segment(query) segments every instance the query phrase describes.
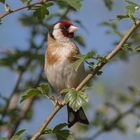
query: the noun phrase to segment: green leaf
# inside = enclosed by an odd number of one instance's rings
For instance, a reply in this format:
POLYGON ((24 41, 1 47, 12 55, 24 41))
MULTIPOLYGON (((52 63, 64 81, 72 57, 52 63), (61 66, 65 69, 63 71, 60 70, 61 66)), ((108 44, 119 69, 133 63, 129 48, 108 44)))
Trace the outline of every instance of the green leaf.
POLYGON ((36 96, 41 94, 41 91, 37 89, 33 88, 31 89, 30 89, 24 92, 24 94, 21 98, 20 103, 29 98, 30 97, 36 96))
POLYGON ((15 135, 19 136, 25 132, 26 130, 27 129, 22 129, 20 130, 15 133, 15 135))
POLYGON ((135 50, 138 52, 140 52, 140 45, 136 47, 135 50))
POLYGON ((70 131, 66 129, 62 129, 68 125, 65 123, 61 123, 57 125, 52 129, 48 128, 46 128, 43 133, 44 134, 54 134, 57 138, 57 140, 66 140, 70 134, 70 131))
POLYGON ((54 131, 56 131, 62 129, 67 126, 67 123, 61 123, 57 125, 56 125, 53 130, 54 131))
POLYGON ((122 50, 127 51, 133 51, 133 50, 130 46, 129 44, 125 44, 122 46, 122 50))
POLYGON ((77 57, 77 59, 73 64, 73 68, 74 66, 75 71, 78 71, 79 66, 87 59, 89 59, 93 57, 94 53, 92 50, 91 52, 89 52, 85 55, 81 55, 77 57))
POLYGON ((67 140, 68 136, 70 135, 70 131, 68 130, 58 130, 60 131, 56 131, 55 134, 57 138, 57 140, 67 140))
POLYGON ((127 0, 124 1, 127 2, 129 5, 125 7, 127 11, 128 15, 128 16, 132 19, 136 18, 134 16, 135 11, 139 10, 140 9, 140 5, 131 1, 127 0))
POLYGON ((50 7, 54 5, 54 2, 52 1, 50 1, 46 3, 45 4, 46 7, 50 7))
POLYGON ((42 83, 42 85, 41 83, 37 89, 41 92, 42 95, 48 95, 49 87, 47 83, 42 83))
POLYGON ((82 58, 80 58, 73 63, 73 68, 74 66, 75 71, 78 71, 79 66, 83 63, 84 59, 82 58))
POLYGON ((56 135, 57 139, 58 140, 66 140, 70 134, 70 131, 66 129, 62 129, 68 125, 65 123, 59 123, 61 124, 56 125, 53 130, 52 132, 56 135))
POLYGON ((127 0, 124 1, 126 2, 130 5, 136 6, 140 6, 140 5, 131 1, 127 0))
POLYGON ((84 105, 84 104, 88 102, 88 97, 85 92, 81 91, 77 91, 74 89, 68 89, 68 93, 65 95, 64 102, 67 104, 75 111, 80 110, 78 109, 84 105))
POLYGON ((113 2, 112 0, 103 0, 105 5, 108 9, 108 10, 112 10, 113 2))
POLYGON ((14 136, 9 140, 24 140, 19 136, 25 132, 25 129, 23 129, 18 131, 14 134, 14 136))
POLYGON ((59 0, 57 1, 63 2, 74 8, 74 9, 78 11, 79 9, 80 11, 81 4, 81 0, 59 0))
POLYGON ((49 128, 45 128, 45 131, 44 129, 43 134, 52 134, 53 132, 53 130, 49 128))
POLYGON ((106 63, 108 60, 107 61, 106 56, 102 56, 98 55, 97 58, 98 61, 104 63, 106 63))
POLYGON ((128 14, 123 14, 125 15, 117 15, 117 18, 120 20, 127 18, 129 18, 128 14))
POLYGON ((45 17, 47 15, 49 15, 49 12, 47 8, 53 5, 55 3, 51 2, 48 2, 44 4, 39 7, 34 11, 33 15, 37 17, 38 19, 42 21, 45 17))

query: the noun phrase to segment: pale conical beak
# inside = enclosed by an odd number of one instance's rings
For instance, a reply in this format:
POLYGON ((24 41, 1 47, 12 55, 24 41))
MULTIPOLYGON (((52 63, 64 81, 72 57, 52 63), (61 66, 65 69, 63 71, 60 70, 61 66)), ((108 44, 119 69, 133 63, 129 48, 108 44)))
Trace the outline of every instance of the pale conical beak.
POLYGON ((71 33, 72 33, 78 30, 79 28, 75 26, 71 25, 68 30, 70 34, 71 33))

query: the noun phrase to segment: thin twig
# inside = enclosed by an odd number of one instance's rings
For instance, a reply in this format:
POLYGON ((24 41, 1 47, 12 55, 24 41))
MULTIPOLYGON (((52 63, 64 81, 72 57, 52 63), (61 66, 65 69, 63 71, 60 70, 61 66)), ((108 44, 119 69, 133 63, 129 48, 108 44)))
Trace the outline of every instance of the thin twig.
POLYGON ((77 140, 86 140, 84 139, 89 140, 94 140, 102 134, 108 131, 110 131, 116 128, 116 124, 118 123, 124 118, 128 115, 131 115, 129 114, 133 113, 134 110, 139 106, 140 106, 140 102, 138 101, 132 105, 129 109, 122 113, 118 114, 118 116, 117 116, 111 120, 100 129, 92 136, 91 135, 88 139, 87 137, 85 138, 80 138, 77 140))
POLYGON ((134 112, 132 111, 134 111, 136 107, 140 106, 140 102, 139 101, 137 102, 130 107, 129 109, 124 112, 119 114, 116 118, 113 119, 107 124, 102 128, 95 133, 91 138, 88 138, 88 140, 94 140, 100 135, 107 131, 114 129, 116 124, 120 121, 125 117, 130 114, 134 112))
POLYGON ((16 92, 18 89, 20 83, 22 79, 22 77, 26 68, 28 68, 29 64, 30 66, 31 60, 32 59, 29 59, 25 62, 24 67, 25 69, 20 71, 18 74, 17 80, 12 92, 6 103, 4 110, 2 113, 1 121, 3 121, 4 118, 9 108, 10 103, 16 93, 16 92))
POLYGON ((17 8, 16 9, 7 11, 0 15, 0 20, 9 15, 18 11, 19 11, 29 8, 36 6, 36 5, 44 3, 48 1, 49 0, 45 0, 42 2, 43 1, 35 2, 35 3, 24 6, 17 8))
MULTIPOLYGON (((32 97, 28 99, 24 104, 22 108, 18 118, 15 123, 13 128, 10 130, 9 130, 8 134, 8 138, 11 138, 17 130, 19 126, 22 121, 26 116, 33 104, 35 100, 35 97, 32 97)), ((36 82, 35 83, 33 87, 37 87, 39 84, 40 83, 43 71, 43 69, 42 67, 39 73, 39 75, 36 82)))
POLYGON ((37 131, 32 137, 30 140, 37 140, 43 132, 44 131, 46 127, 53 118, 58 111, 64 106, 62 105, 58 104, 60 105, 56 105, 53 109, 52 111, 42 124, 37 131))
POLYGON ((113 50, 106 56, 106 61, 104 62, 99 62, 96 66, 94 70, 89 73, 86 77, 79 85, 76 89, 76 90, 80 90, 92 77, 93 79, 93 75, 94 77, 100 69, 107 63, 108 63, 109 59, 110 61, 111 59, 112 58, 120 51, 122 47, 126 42, 128 39, 132 34, 138 27, 140 24, 140 20, 136 21, 136 24, 131 25, 133 26, 128 30, 128 31, 123 37, 117 46, 115 46, 113 50))
MULTIPOLYGON (((135 22, 137 23, 135 24, 133 24, 131 28, 128 31, 123 37, 117 46, 115 46, 113 50, 106 56, 106 61, 104 62, 100 62, 96 65, 95 69, 88 74, 85 78, 78 86, 76 89, 77 90, 78 90, 82 89, 85 84, 90 80, 92 80, 90 79, 94 77, 92 76, 95 76, 100 69, 107 63, 108 63, 109 60, 115 56, 126 42, 128 39, 132 34, 138 27, 140 24, 140 20, 139 20, 135 22)), ((53 118, 55 115, 64 105, 56 105, 52 111, 46 119, 39 128, 33 135, 31 139, 29 140, 37 140, 41 135, 46 127, 53 118)))

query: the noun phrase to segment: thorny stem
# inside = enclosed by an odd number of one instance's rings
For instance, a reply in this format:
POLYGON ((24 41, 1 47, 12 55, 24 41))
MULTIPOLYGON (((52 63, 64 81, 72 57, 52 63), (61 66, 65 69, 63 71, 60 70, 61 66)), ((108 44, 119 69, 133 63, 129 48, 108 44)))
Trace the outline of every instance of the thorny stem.
MULTIPOLYGON (((137 21, 136 22, 136 23, 132 25, 132 26, 128 31, 123 37, 120 41, 118 45, 116 45, 112 51, 106 56, 106 60, 105 62, 101 62, 97 63, 97 64, 94 70, 91 71, 85 78, 78 86, 76 89, 77 91, 83 88, 86 83, 91 80, 104 65, 108 63, 108 61, 109 61, 120 51, 122 47, 126 42, 132 34, 137 29, 140 24, 140 20, 139 20, 137 21)), ((37 140, 41 135, 46 127, 53 118, 58 111, 65 105, 63 104, 61 105, 56 105, 53 109, 52 111, 46 119, 38 129, 33 135, 30 140, 37 140)), ((96 134, 97 136, 102 132, 99 132, 99 134, 96 134)))

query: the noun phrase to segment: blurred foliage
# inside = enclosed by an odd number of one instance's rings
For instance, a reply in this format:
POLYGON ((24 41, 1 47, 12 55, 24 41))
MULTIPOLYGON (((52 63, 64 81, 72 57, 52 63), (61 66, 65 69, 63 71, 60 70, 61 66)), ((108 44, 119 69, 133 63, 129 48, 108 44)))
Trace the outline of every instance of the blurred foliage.
POLYGON ((61 123, 57 125, 52 129, 46 128, 43 133, 44 134, 52 134, 56 136, 57 140, 66 140, 70 134, 70 131, 67 129, 62 129, 64 128, 68 125, 65 123, 61 123))
POLYGON ((110 10, 112 10, 113 2, 112 0, 103 0, 106 7, 110 10))
MULTIPOLYGON (((23 129, 16 132, 23 121, 31 121, 33 117, 34 113, 32 108, 34 104, 33 103, 41 100, 37 96, 42 97, 46 96, 50 100, 52 99, 47 95, 50 91, 46 78, 45 80, 43 74, 44 56, 44 48, 47 42, 46 37, 48 33, 48 30, 52 23, 53 19, 62 20, 70 20, 69 13, 75 13, 79 11, 82 4, 82 0, 60 0, 56 1, 52 0, 47 1, 47 2, 43 0, 39 3, 33 6, 32 3, 34 2, 31 0, 20 0, 24 5, 28 6, 28 10, 25 15, 25 13, 20 15, 19 20, 22 26, 30 29, 30 37, 28 41, 28 46, 24 50, 19 48, 13 49, 8 49, 0 52, 0 66, 8 69, 13 71, 17 76, 17 80, 14 88, 8 98, 4 96, 4 93, 0 93, 0 126, 1 124, 0 133, 1 137, 0 140, 8 140, 8 138, 4 138, 2 134, 8 133, 8 137, 12 140, 21 140, 23 139, 21 135, 25 130, 23 129), (59 8, 57 12, 50 12, 49 8, 55 7, 59 8), (41 41, 37 43, 36 38, 41 37, 41 41), (21 100, 22 104, 19 104, 19 100, 21 100)), ((139 102, 140 98, 140 92, 138 88, 134 86, 130 85, 128 88, 128 92, 114 90, 109 93, 107 93, 110 97, 102 101, 101 105, 97 106, 94 111, 92 118, 90 120, 90 125, 87 127, 76 125, 76 132, 80 133, 79 135, 84 133, 85 135, 96 128, 97 132, 89 139, 93 138, 99 134, 110 131, 116 129, 123 133, 127 132, 127 124, 122 120, 130 114, 140 119, 140 110, 139 112, 140 104, 139 102)), ((127 11, 121 15, 116 15, 116 18, 112 21, 106 21, 99 24, 106 29, 106 33, 109 35, 114 35, 118 36, 118 40, 113 42, 113 46, 117 44, 123 36, 125 32, 119 29, 119 21, 126 19, 131 21, 135 23, 139 18, 136 13, 140 10, 140 5, 132 1, 125 0, 127 6, 123 8, 127 11)), ((136 31, 128 41, 122 48, 114 61, 116 61, 119 59, 124 61, 128 60, 130 54, 140 53, 140 27, 136 31)), ((50 135, 54 137, 52 139, 62 140, 69 139, 69 140, 74 139, 77 137, 76 133, 74 134, 69 130, 65 128, 68 125, 65 123, 61 123, 52 128, 46 128, 40 140, 43 139, 49 138, 50 135)), ((64 91, 66 94, 64 100, 75 110, 79 109, 84 104, 88 102, 88 98, 85 90, 77 91, 73 89, 67 89, 64 91)), ((73 65, 76 71, 81 64, 84 60, 90 69, 94 69, 94 68, 98 62, 106 62, 105 56, 101 56, 96 52, 91 51, 84 55, 78 56, 77 61, 73 65)), ((100 98, 103 98, 103 94, 108 91, 106 91, 102 84, 97 84, 93 84, 93 91, 91 92, 97 93, 101 91, 100 98)), ((103 0, 103 2, 110 12, 116 6, 113 0, 103 0)), ((75 40, 80 47, 85 47, 86 43, 84 39, 81 35, 76 35, 75 40)), ((5 7, 5 12, 11 12, 12 10, 7 0, 0 0, 1 4, 5 7)), ((73 21, 83 28, 85 28, 81 21, 76 19, 73 21)), ((139 123, 136 127, 136 132, 139 133, 139 123)), ((31 137, 25 134, 24 139, 28 139, 31 137)), ((102 71, 99 71, 97 75, 102 74, 102 71)), ((91 91, 91 88, 85 89, 91 91)), ((87 136, 85 139, 89 138, 87 136)), ((87 108, 89 108, 90 104, 87 108)), ((76 139, 80 139, 79 137, 76 139)), ((40 1, 33 1, 38 2, 40 1)))

